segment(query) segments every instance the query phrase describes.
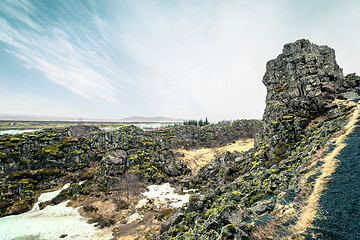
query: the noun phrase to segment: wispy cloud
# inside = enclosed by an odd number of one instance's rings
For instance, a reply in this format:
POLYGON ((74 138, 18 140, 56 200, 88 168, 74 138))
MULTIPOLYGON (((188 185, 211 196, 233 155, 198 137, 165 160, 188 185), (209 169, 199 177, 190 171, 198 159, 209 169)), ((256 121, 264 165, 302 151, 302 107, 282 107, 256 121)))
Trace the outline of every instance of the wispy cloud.
MULTIPOLYGON (((360 22, 360 15, 356 13, 360 7, 359 2, 348 0, 337 3, 324 0, 299 2, 280 0, 273 1, 201 0, 164 1, 160 0, 138 1, 127 0, 119 1, 106 0, 100 1, 17 1, 5 0, 0 2, 0 47, 23 62, 27 68, 41 72, 49 80, 90 101, 99 108, 121 115, 131 114, 152 116, 161 115, 172 117, 199 118, 207 116, 212 120, 243 118, 260 118, 264 109, 265 97, 265 89, 261 82, 265 69, 266 62, 279 54, 284 43, 294 41, 300 38, 307 38, 318 44, 327 44, 337 50, 341 65, 346 69, 358 69, 356 58, 359 54, 359 43, 360 35, 348 28, 360 22), (344 37, 350 31, 352 37, 344 37)), ((84 105, 78 104, 76 108, 83 109, 84 105)))
POLYGON ((97 15, 89 10, 84 21, 94 21, 89 24, 90 28, 85 25, 69 24, 62 22, 76 12, 62 13, 61 21, 53 22, 48 22, 52 20, 41 15, 43 13, 37 13, 38 10, 27 1, 11 1, 2 4, 1 16, 2 15, 7 17, 0 18, 0 41, 7 43, 7 51, 13 55, 23 60, 27 65, 40 71, 50 80, 84 97, 101 99, 112 102, 118 102, 118 95, 130 88, 129 83, 130 76, 125 72, 120 69, 108 55, 111 50, 111 45, 105 42, 102 35, 95 35, 102 30, 91 28, 101 25, 101 21, 97 15))

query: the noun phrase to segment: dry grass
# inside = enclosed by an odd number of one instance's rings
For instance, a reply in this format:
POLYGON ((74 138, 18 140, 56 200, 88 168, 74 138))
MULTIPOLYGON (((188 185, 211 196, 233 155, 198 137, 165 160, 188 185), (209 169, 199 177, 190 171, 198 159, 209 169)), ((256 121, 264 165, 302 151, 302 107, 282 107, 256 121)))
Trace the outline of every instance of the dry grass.
POLYGON ((227 151, 232 152, 237 151, 239 152, 246 151, 254 147, 254 139, 243 139, 236 141, 236 142, 223 147, 214 148, 210 149, 200 149, 192 150, 178 149, 177 152, 184 154, 183 161, 190 167, 191 167, 193 175, 196 175, 199 169, 207 164, 218 155, 219 155, 227 151))
POLYGON ((298 236, 306 231, 310 227, 316 216, 319 202, 321 196, 327 182, 332 173, 334 173, 338 163, 336 157, 342 149, 346 147, 344 141, 348 135, 352 133, 355 127, 356 122, 360 112, 360 105, 357 106, 347 125, 345 126, 344 131, 341 135, 337 136, 334 140, 336 145, 335 149, 326 156, 323 160, 324 163, 321 171, 321 175, 316 179, 314 187, 312 192, 308 200, 306 205, 301 213, 298 221, 293 228, 292 232, 298 236))

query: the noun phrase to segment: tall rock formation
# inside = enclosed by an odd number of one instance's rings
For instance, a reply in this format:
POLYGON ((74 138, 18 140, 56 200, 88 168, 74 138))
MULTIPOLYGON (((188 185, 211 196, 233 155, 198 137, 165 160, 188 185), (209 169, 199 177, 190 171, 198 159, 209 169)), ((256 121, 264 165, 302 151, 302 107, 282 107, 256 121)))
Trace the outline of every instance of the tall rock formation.
POLYGON ((266 66, 266 71, 263 78, 263 82, 267 89, 266 106, 263 117, 263 128, 256 140, 257 146, 261 145, 266 151, 266 157, 271 161, 277 162, 284 158, 293 145, 300 140, 307 124, 333 106, 332 102, 337 96, 341 88, 343 79, 342 69, 337 64, 335 58, 335 51, 327 46, 319 46, 310 42, 309 40, 302 39, 292 43, 284 44, 283 52, 275 59, 269 61, 266 66))

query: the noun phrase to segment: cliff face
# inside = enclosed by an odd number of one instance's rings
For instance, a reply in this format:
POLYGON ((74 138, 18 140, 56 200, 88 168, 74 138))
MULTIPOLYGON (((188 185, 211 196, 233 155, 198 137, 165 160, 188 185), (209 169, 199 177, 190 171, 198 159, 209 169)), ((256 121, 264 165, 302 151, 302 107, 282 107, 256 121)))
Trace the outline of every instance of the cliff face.
POLYGON ((256 141, 257 145, 262 144, 266 146, 266 155, 268 159, 277 162, 285 158, 296 142, 300 141, 306 126, 314 119, 333 107, 332 101, 337 97, 343 84, 343 77, 342 70, 335 61, 335 51, 327 46, 320 46, 311 43, 307 40, 303 39, 295 42, 284 45, 283 52, 275 59, 269 61, 266 66, 266 71, 263 78, 263 82, 267 89, 266 106, 263 117, 263 128, 259 136, 256 141))

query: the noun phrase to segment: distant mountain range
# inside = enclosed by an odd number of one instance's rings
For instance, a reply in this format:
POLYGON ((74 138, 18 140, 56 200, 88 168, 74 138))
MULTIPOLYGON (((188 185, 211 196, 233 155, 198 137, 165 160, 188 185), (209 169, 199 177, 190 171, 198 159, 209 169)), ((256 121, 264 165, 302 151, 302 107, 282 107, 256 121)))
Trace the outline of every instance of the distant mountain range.
POLYGON ((179 122, 185 120, 183 119, 178 119, 163 117, 148 117, 134 116, 121 119, 103 119, 97 118, 67 117, 49 116, 27 115, 16 115, 4 114, 0 114, 0 121, 64 121, 79 122, 77 121, 86 122, 179 122))

